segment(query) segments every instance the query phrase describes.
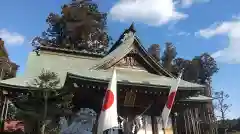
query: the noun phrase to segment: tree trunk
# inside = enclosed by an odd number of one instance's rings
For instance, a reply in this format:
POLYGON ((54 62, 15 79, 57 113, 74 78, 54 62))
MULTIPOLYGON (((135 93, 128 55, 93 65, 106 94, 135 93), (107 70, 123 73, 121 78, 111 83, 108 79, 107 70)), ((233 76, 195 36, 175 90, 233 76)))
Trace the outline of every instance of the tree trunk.
POLYGON ((45 133, 46 123, 47 109, 48 105, 47 104, 48 95, 46 90, 44 93, 44 112, 42 124, 41 129, 41 134, 44 134, 45 133))

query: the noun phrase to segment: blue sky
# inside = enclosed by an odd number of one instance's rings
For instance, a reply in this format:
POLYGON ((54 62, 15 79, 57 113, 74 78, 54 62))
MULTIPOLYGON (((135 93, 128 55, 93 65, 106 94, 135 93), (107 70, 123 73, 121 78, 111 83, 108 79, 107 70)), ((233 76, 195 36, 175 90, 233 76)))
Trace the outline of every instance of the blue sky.
MULTIPOLYGON (((115 41, 121 32, 130 25, 133 20, 136 25, 137 34, 140 38, 145 47, 147 47, 154 43, 160 44, 163 50, 165 41, 170 41, 174 43, 177 49, 178 57, 190 59, 195 56, 199 55, 204 52, 208 52, 217 60, 220 70, 213 78, 213 88, 216 90, 225 90, 230 96, 228 102, 232 104, 231 111, 229 114, 229 118, 240 117, 238 110, 240 110, 239 103, 240 86, 239 82, 240 70, 240 41, 240 8, 236 5, 240 5, 240 0, 230 0, 226 1, 222 0, 144 0, 123 0, 119 1, 113 0, 95 0, 99 5, 101 10, 109 13, 108 24, 108 31, 115 41)), ((39 1, 27 0, 16 1, 10 0, 2 0, 0 6, 1 13, 0 26, 0 35, 5 41, 11 60, 17 63, 20 67, 18 75, 22 75, 24 72, 26 62, 28 54, 32 49, 30 42, 33 37, 39 35, 46 29, 47 25, 45 22, 46 18, 50 12, 54 12, 59 13, 61 5, 70 1, 68 0, 43 0, 39 1)))

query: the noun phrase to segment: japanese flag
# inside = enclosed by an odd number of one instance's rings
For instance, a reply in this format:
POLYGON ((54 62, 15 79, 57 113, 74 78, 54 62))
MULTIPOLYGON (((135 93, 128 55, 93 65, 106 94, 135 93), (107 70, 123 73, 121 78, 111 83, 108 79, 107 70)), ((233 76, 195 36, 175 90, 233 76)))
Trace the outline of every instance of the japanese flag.
POLYGON ((97 134, 101 134, 102 132, 106 130, 114 127, 118 127, 118 122, 117 105, 117 85, 116 74, 116 70, 114 69, 113 73, 112 78, 108 86, 108 90, 107 88, 105 96, 104 98, 102 107, 98 122, 98 127, 97 132, 98 130, 97 134))
POLYGON ((178 87, 181 80, 182 74, 184 72, 181 72, 178 77, 177 80, 176 85, 173 85, 170 90, 168 97, 168 99, 162 112, 162 118, 163 124, 163 128, 166 128, 167 126, 169 114, 170 114, 174 101, 178 87))

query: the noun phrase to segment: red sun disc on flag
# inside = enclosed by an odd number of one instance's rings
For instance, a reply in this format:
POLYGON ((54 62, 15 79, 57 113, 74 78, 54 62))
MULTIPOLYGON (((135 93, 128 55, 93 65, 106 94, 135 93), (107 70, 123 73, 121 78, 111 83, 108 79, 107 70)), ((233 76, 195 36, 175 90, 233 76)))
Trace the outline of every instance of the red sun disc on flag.
POLYGON ((108 109, 113 105, 114 101, 114 95, 112 91, 111 90, 107 90, 106 93, 104 100, 103 107, 102 106, 102 111, 104 111, 108 109))
POLYGON ((166 105, 168 109, 171 109, 173 105, 174 100, 176 93, 177 92, 171 92, 169 96, 168 95, 168 100, 167 105, 166 105))

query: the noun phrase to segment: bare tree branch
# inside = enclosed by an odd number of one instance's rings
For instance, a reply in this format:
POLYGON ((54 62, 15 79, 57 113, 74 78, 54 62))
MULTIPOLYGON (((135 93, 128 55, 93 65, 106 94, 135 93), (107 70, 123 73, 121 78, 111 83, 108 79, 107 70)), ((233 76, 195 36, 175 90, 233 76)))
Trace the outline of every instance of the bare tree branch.
POLYGON ((214 108, 216 111, 220 112, 220 115, 215 116, 221 120, 221 124, 219 125, 226 126, 226 120, 227 112, 230 111, 231 104, 227 104, 226 101, 230 96, 223 91, 217 91, 219 92, 215 92, 213 97, 215 101, 214 108))

